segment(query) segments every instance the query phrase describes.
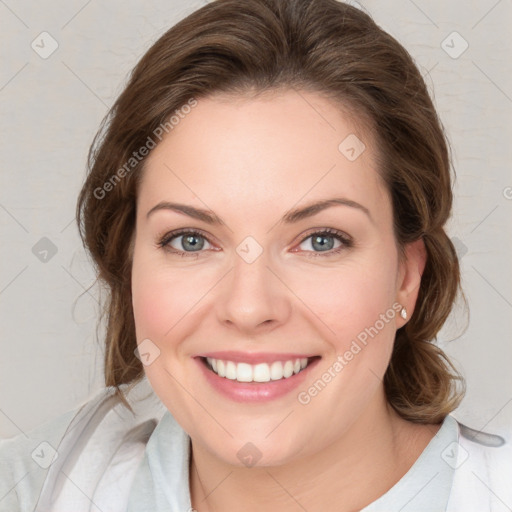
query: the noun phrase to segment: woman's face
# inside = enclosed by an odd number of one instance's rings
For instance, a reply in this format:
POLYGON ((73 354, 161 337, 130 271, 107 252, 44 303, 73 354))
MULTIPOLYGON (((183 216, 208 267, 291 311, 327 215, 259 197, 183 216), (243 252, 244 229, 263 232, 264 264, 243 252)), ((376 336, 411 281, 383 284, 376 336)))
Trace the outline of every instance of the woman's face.
POLYGON ((357 130, 334 104, 314 93, 290 91, 252 98, 202 98, 149 155, 138 197, 132 276, 133 305, 139 349, 147 377, 158 396, 195 443, 213 456, 233 465, 279 465, 327 449, 360 421, 378 418, 385 409, 382 379, 390 358, 396 329, 405 324, 399 313, 402 304, 412 314, 421 272, 419 252, 408 249, 406 263, 399 263, 393 232, 391 201, 374 165, 374 143, 368 135, 357 130))

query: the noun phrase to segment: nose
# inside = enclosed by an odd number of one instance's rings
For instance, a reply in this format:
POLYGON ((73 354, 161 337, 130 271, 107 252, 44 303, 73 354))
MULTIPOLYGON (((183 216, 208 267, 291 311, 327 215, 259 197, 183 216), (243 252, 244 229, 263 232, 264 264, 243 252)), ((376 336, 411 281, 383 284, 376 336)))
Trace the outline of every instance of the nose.
POLYGON ((267 332, 285 323, 291 314, 291 304, 288 290, 276 276, 275 271, 271 270, 265 252, 250 264, 236 254, 234 261, 234 267, 224 279, 216 298, 217 302, 216 309, 219 322, 246 335, 256 334, 260 332, 267 332))

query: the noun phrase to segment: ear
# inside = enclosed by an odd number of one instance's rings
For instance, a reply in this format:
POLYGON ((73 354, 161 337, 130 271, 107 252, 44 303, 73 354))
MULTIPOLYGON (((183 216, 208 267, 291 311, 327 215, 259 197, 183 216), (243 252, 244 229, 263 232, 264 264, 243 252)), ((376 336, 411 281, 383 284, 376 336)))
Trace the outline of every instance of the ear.
MULTIPOLYGON (((405 245, 403 261, 399 262, 399 267, 397 283, 397 300, 402 306, 406 308, 408 319, 412 316, 418 295, 421 283, 421 279, 427 260, 427 255, 425 245, 422 238, 418 240, 405 245)), ((397 322, 397 328, 401 327, 407 322, 398 315, 397 322)))

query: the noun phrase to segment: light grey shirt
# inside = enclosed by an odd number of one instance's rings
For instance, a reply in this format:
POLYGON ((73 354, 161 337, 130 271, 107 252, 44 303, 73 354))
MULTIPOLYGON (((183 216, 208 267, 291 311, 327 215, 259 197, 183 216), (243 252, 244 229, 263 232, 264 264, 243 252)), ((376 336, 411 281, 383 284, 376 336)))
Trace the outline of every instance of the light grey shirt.
MULTIPOLYGON (((131 392, 130 402, 136 413, 130 413, 113 394, 113 389, 104 390, 78 408, 52 420, 31 431, 0 442, 0 512, 186 512, 191 512, 189 481, 190 438, 151 390, 142 383, 131 392)), ((360 512, 512 512, 512 429, 505 429, 498 435, 473 430, 458 422, 449 414, 440 429, 407 473, 385 494, 360 512)))
MULTIPOLYGON (((150 509, 156 512, 171 510, 187 512, 191 509, 189 482, 190 438, 177 425, 171 414, 166 412, 148 442, 144 458, 135 478, 129 501, 128 512, 137 512, 150 509)), ((452 462, 458 459, 458 428, 456 420, 448 415, 439 430, 410 469, 388 492, 366 507, 360 512, 440 512, 446 510, 453 479, 454 469, 452 462)))
POLYGON ((419 512, 446 511, 454 475, 455 462, 457 460, 459 446, 457 442, 458 434, 458 426, 456 420, 451 416, 447 416, 443 422, 441 427, 406 474, 385 494, 362 510, 361 512, 419 512))

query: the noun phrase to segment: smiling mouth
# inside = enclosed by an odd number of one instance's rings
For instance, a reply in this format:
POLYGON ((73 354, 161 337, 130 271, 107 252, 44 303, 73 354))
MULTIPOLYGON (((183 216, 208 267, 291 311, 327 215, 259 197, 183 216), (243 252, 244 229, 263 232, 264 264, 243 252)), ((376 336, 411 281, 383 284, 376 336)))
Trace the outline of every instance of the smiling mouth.
POLYGON ((201 358, 208 369, 220 377, 227 379, 245 383, 261 383, 273 381, 277 381, 290 378, 306 369, 312 362, 320 358, 320 356, 313 356, 315 357, 290 359, 283 361, 275 361, 271 364, 265 363, 252 364, 240 362, 236 362, 206 357, 201 358))

